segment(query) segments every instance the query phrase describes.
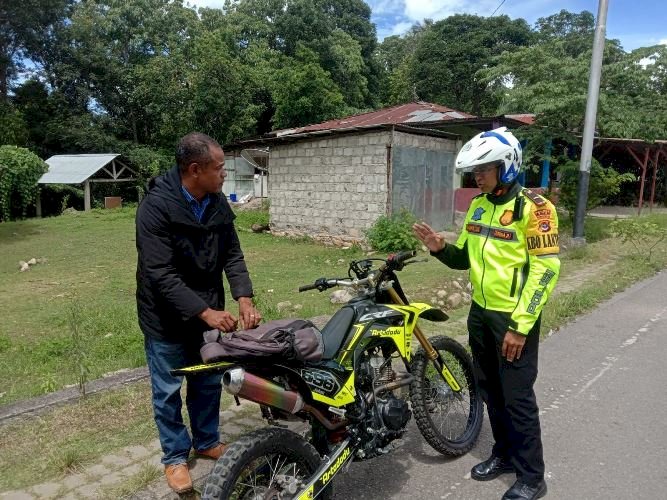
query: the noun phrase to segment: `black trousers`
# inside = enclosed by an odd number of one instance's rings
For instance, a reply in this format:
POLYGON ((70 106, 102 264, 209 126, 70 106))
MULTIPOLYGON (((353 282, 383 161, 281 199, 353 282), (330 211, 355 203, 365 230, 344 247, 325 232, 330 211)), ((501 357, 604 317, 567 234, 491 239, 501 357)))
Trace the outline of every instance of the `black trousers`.
POLYGON ((533 387, 538 371, 538 357, 540 317, 527 337, 520 359, 509 363, 502 355, 502 346, 504 337, 507 331, 510 313, 486 310, 473 302, 468 319, 469 343, 472 351, 475 370, 478 377, 481 396, 486 404, 494 440, 493 455, 508 458, 514 467, 518 479, 532 486, 544 479, 544 466, 539 413, 533 387))

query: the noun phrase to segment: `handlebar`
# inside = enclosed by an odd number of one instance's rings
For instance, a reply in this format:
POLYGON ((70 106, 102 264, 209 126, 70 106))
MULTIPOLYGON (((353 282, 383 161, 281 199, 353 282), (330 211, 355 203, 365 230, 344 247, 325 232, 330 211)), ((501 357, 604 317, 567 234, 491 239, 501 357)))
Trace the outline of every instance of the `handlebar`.
POLYGON ((301 286, 298 288, 298 292, 303 292, 315 289, 317 289, 317 286, 314 284, 310 284, 312 285, 307 285, 301 286))
POLYGON ((354 271, 358 278, 335 279, 319 278, 312 284, 304 285, 298 288, 298 292, 303 292, 316 289, 322 292, 328 289, 337 286, 354 287, 367 286, 369 283, 376 287, 380 284, 376 281, 382 276, 388 271, 399 271, 403 269, 405 265, 420 261, 418 260, 408 260, 416 256, 417 252, 413 250, 411 251, 403 251, 389 255, 387 259, 366 259, 362 261, 353 261, 350 265, 350 274, 354 271), (376 270, 369 273, 371 266, 370 260, 379 260, 385 262, 382 266, 376 270))
POLYGON ((327 289, 337 286, 343 286, 350 287, 366 285, 369 280, 368 278, 360 279, 336 279, 318 278, 313 284, 300 286, 298 290, 300 292, 316 289, 321 292, 327 289))
POLYGON ((413 250, 409 251, 402 251, 395 254, 389 255, 387 259, 387 267, 393 270, 402 270, 404 266, 406 261, 411 258, 416 256, 417 252, 413 250))

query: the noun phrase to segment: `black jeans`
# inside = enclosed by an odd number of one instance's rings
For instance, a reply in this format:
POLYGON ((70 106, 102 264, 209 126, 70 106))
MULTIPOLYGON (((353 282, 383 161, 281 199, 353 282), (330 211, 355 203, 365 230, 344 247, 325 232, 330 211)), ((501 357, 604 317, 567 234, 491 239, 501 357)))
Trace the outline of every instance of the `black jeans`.
POLYGON ((486 310, 473 302, 468 319, 469 341, 473 356, 475 370, 478 377, 481 396, 486 404, 494 440, 493 455, 510 459, 515 469, 518 479, 533 486, 544 479, 544 466, 539 413, 533 387, 538 371, 538 357, 540 317, 537 321, 527 337, 520 359, 509 363, 502 355, 503 340, 508 328, 510 313, 486 310))

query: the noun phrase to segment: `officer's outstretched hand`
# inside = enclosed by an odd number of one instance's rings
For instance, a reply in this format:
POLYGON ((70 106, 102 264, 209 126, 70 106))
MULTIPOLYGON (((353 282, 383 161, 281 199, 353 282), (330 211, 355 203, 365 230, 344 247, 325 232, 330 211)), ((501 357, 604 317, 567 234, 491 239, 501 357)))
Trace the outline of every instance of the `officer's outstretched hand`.
POLYGON ((502 347, 502 356, 506 358, 509 363, 520 359, 523 348, 526 341, 526 336, 508 330, 505 335, 502 347))
POLYGON ((418 239, 432 252, 439 252, 445 247, 445 240, 443 236, 432 229, 429 225, 424 222, 413 224, 413 232, 418 239))

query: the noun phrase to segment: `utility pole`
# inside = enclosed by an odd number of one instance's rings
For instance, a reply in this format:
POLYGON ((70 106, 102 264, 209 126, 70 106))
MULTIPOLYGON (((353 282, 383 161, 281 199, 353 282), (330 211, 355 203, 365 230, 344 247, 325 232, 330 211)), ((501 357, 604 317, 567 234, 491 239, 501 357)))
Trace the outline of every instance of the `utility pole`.
POLYGON ((587 98, 579 177, 577 202, 573 232, 573 244, 582 246, 586 243, 584 235, 584 221, 586 210, 590 177, 593 144, 599 95, 602 62, 606 35, 606 23, 608 7, 608 0, 599 0, 598 13, 596 24, 587 98))

